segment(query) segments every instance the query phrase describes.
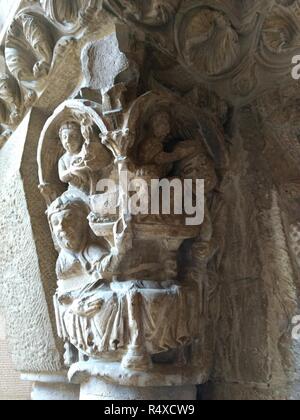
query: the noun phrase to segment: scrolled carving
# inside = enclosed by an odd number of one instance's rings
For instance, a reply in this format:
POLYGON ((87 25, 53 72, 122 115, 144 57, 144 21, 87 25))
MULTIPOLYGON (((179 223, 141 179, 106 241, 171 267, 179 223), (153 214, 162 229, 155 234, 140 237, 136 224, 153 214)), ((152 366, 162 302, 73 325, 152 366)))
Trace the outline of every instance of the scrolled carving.
POLYGON ((43 17, 32 13, 21 12, 14 20, 9 29, 6 36, 5 49, 6 64, 10 71, 19 82, 32 82, 45 77, 49 72, 52 60, 54 44, 54 40, 47 24, 43 17))
POLYGON ((273 9, 272 13, 266 18, 262 30, 262 42, 264 46, 270 53, 275 54, 282 54, 287 53, 296 48, 300 45, 299 30, 299 26, 290 13, 286 9, 277 7, 273 9))
POLYGON ((200 72, 208 77, 219 75, 231 69, 238 61, 240 54, 240 48, 239 37, 237 32, 229 18, 224 12, 207 7, 200 7, 197 2, 192 2, 187 5, 178 16, 175 28, 177 47, 184 64, 196 71, 200 72), (212 55, 211 51, 215 52, 212 55))
POLYGON ((40 0, 40 2, 47 15, 54 21, 64 24, 65 23, 74 23, 78 18, 79 11, 81 6, 81 0, 40 0))

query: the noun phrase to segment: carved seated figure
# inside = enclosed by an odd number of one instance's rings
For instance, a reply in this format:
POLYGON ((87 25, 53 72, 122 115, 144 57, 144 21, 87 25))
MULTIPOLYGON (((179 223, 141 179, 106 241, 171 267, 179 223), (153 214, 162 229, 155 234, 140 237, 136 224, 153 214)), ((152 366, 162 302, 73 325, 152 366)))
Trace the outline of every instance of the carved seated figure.
POLYGON ((140 175, 147 176, 154 178, 161 178, 166 177, 171 170, 174 163, 191 155, 195 149, 195 145, 190 143, 184 148, 177 149, 172 152, 166 152, 165 149, 166 144, 171 141, 171 128, 170 115, 166 110, 161 112, 158 112, 153 115, 150 122, 150 127, 151 135, 142 143, 138 154, 139 162, 144 166, 139 172, 140 175))
POLYGON ((82 165, 82 158, 81 154, 84 144, 84 139, 82 135, 80 125, 75 122, 71 121, 70 122, 66 122, 60 127, 59 135, 61 142, 66 153, 60 158, 58 166, 60 180, 64 183, 68 183, 71 189, 73 187, 88 194, 90 190, 90 169, 86 165, 82 165))
MULTIPOLYGON (((111 170, 112 156, 106 148, 100 143, 99 138, 95 140, 93 130, 85 129, 85 138, 82 133, 82 127, 75 122, 71 121, 65 123, 61 126, 59 134, 61 142, 66 153, 60 158, 58 166, 59 168, 59 177, 62 182, 69 184, 69 190, 76 189, 76 192, 82 192, 87 195, 93 191, 99 179, 108 177, 111 170)), ((81 194, 80 197, 85 201, 88 199, 81 194)))
POLYGON ((50 206, 47 212, 53 235, 57 245, 60 250, 59 257, 57 261, 56 273, 60 284, 67 283, 63 288, 64 289, 82 286, 102 279, 102 271, 105 265, 105 261, 108 256, 109 252, 107 244, 104 240, 98 239, 92 239, 89 230, 87 218, 89 212, 89 208, 81 200, 64 202, 63 198, 59 198, 50 206))
MULTIPOLYGON (((60 252, 57 264, 58 289, 55 298, 56 315, 59 334, 65 340, 66 360, 72 360, 70 349, 74 346, 81 356, 99 360, 121 361, 124 368, 146 371, 151 367, 151 355, 159 354, 174 349, 180 349, 191 344, 198 334, 197 317, 197 290, 172 284, 164 286, 152 281, 118 281, 106 277, 111 259, 105 243, 92 239, 88 229, 87 217, 89 210, 82 200, 64 202, 60 197, 48 208, 48 216, 55 242, 60 252)), ((143 256, 136 247, 127 255, 129 259, 134 257, 135 252, 138 257, 137 262, 143 256)), ((146 264, 144 268, 149 269, 146 264)))

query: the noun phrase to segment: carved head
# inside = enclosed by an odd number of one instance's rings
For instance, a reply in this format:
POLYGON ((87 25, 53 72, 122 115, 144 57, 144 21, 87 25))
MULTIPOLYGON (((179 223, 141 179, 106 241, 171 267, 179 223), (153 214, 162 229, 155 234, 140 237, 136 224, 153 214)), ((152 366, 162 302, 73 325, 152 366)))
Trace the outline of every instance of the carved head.
POLYGON ((216 14, 216 18, 215 21, 219 28, 225 29, 230 26, 230 22, 223 13, 220 12, 216 14))
POLYGON ((53 234, 60 248, 75 252, 80 252, 87 242, 88 230, 88 222, 87 217, 89 213, 88 207, 80 200, 64 202, 59 198, 51 204, 47 212, 53 234))
POLYGON ((70 122, 65 122, 61 127, 59 131, 59 136, 63 146, 66 151, 70 153, 75 154, 80 152, 83 144, 83 138, 81 133, 81 129, 80 125, 73 121, 68 121, 70 122))
POLYGON ((166 111, 161 111, 163 112, 157 112, 152 116, 151 123, 152 128, 154 136, 165 140, 169 135, 171 132, 170 114, 166 111))
POLYGON ((0 74, 0 97, 6 102, 10 104, 16 103, 15 102, 16 98, 14 97, 16 96, 15 87, 9 75, 5 74, 0 74))

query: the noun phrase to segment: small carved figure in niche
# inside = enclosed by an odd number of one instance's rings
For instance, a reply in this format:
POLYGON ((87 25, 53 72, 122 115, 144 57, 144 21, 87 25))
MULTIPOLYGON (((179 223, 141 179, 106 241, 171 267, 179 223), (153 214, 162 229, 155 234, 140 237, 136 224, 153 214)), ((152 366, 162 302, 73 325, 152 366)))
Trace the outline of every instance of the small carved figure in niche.
POLYGON ((100 142, 99 137, 92 124, 87 120, 83 120, 81 124, 81 132, 85 141, 79 154, 74 159, 72 163, 72 171, 80 176, 84 174, 86 183, 89 180, 90 193, 94 193, 96 189, 96 185, 100 178, 108 178, 113 168, 113 157, 110 151, 100 142))
POLYGON ((166 177, 172 169, 174 163, 183 159, 193 153, 194 149, 194 145, 189 145, 185 148, 178 148, 169 153, 165 151, 165 146, 171 139, 171 125, 170 114, 166 111, 155 112, 150 121, 150 128, 151 134, 141 145, 138 156, 140 164, 145 167, 139 171, 141 175, 145 175, 150 177, 159 178, 166 177))
POLYGON ((83 147, 84 141, 81 131, 80 125, 70 120, 62 125, 59 132, 59 136, 64 149, 67 152, 59 159, 59 178, 64 183, 69 183, 71 186, 89 191, 89 177, 86 168, 78 166, 78 162, 80 159, 80 153, 83 147))
POLYGON ((90 210, 86 204, 80 200, 64 202, 60 197, 49 207, 47 213, 54 238, 60 250, 56 269, 58 280, 66 280, 74 278, 82 278, 90 277, 88 283, 102 279, 102 271, 109 253, 107 243, 92 238, 89 232, 89 227, 87 218, 90 210))

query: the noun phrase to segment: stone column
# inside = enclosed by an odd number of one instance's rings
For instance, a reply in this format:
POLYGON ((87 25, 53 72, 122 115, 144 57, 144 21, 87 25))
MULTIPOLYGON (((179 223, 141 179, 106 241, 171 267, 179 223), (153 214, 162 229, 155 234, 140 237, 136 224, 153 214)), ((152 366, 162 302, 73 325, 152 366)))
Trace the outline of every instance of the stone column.
POLYGON ((56 372, 58 373, 39 374, 35 374, 29 373, 27 374, 23 373, 20 378, 25 381, 29 381, 33 383, 33 387, 31 397, 32 401, 45 401, 49 400, 58 401, 74 401, 79 400, 80 388, 78 385, 70 384, 67 377, 67 372, 56 372))
POLYGON ((182 401, 187 400, 191 401, 196 400, 196 386, 175 386, 175 385, 167 387, 165 386, 161 387, 157 386, 149 387, 142 386, 140 387, 112 385, 93 377, 88 380, 88 381, 81 384, 80 400, 129 400, 158 401, 162 400, 169 401, 182 401))

